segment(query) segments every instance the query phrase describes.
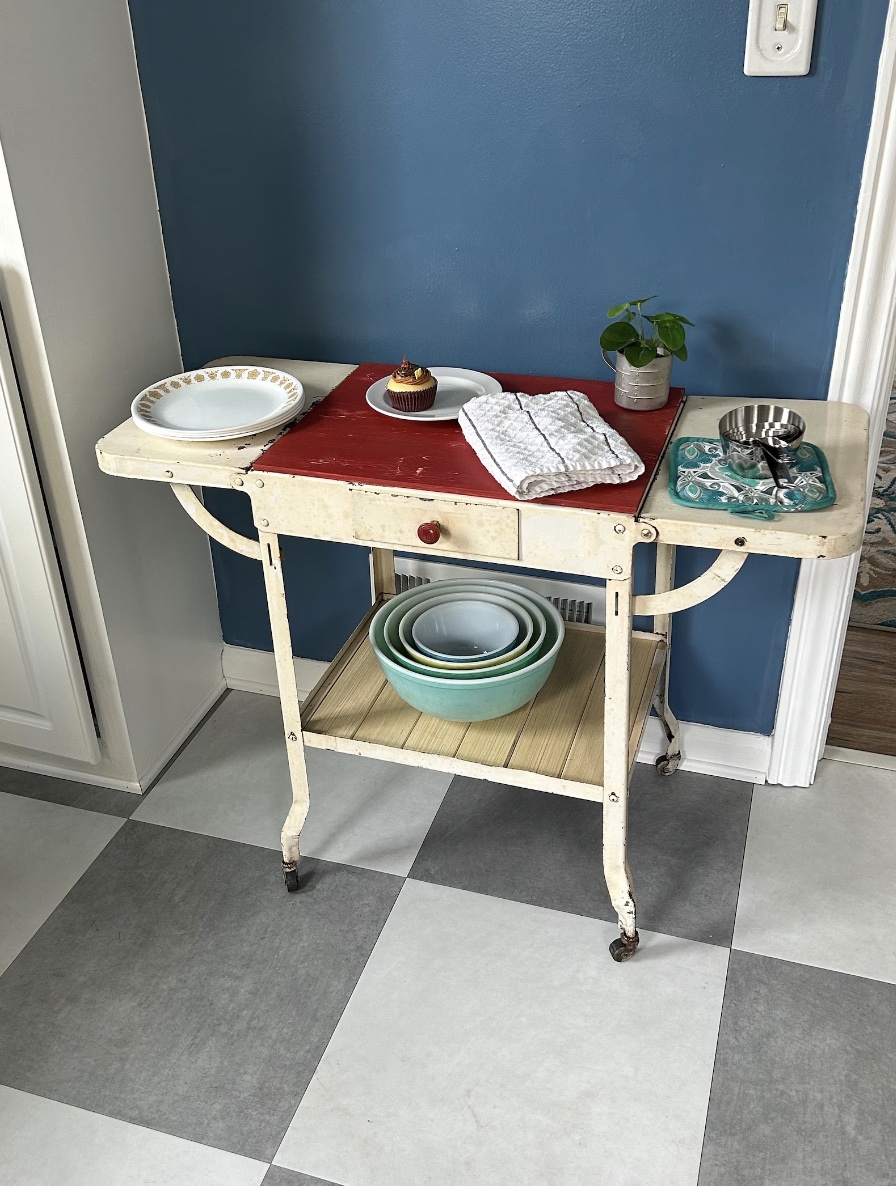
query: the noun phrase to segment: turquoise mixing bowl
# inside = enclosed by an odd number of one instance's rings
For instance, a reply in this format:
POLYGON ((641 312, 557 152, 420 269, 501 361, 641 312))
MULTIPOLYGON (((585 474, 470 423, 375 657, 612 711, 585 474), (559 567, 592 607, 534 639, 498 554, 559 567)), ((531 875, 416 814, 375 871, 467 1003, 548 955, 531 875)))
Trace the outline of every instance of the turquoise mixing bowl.
MULTIPOLYGON (((421 587, 415 587, 391 598, 379 612, 401 619, 410 609, 433 597, 448 593, 478 592, 493 593, 517 603, 533 617, 535 624, 534 636, 530 646, 537 642, 541 645, 544 641, 545 619, 552 616, 562 630, 562 617, 552 603, 541 595, 527 588, 509 582, 492 579, 461 578, 433 582, 421 587)), ((390 643, 392 639, 391 631, 387 631, 390 643)), ((399 652, 404 656, 404 649, 402 645, 399 652)), ((490 661, 482 666, 493 666, 490 661)))
POLYGON ((439 669, 424 665, 412 659, 396 648, 397 631, 391 619, 385 624, 383 645, 385 656, 409 671, 448 680, 479 680, 513 672, 519 670, 533 662, 541 649, 541 644, 531 647, 514 659, 495 666, 473 670, 454 671, 450 669, 439 669))
POLYGON ((473 671, 492 667, 504 661, 515 659, 529 649, 532 644, 536 619, 545 620, 533 603, 523 604, 522 599, 484 591, 473 592, 440 594, 434 591, 430 598, 399 607, 399 636, 404 653, 418 662, 439 670, 473 671), (451 658, 447 654, 437 655, 432 649, 428 650, 416 637, 421 621, 434 614, 443 614, 452 604, 464 603, 461 613, 465 614, 471 604, 478 608, 488 604, 510 614, 515 620, 517 633, 509 646, 487 655, 451 658))
MULTIPOLYGON (((539 605, 531 601, 525 604, 522 596, 510 593, 508 600, 512 599, 534 622, 533 639, 524 649, 506 657, 500 656, 487 663, 437 666, 430 663, 423 663, 407 650, 402 637, 402 628, 407 618, 425 609, 431 602, 439 599, 441 592, 439 586, 449 582, 437 582, 429 591, 429 596, 395 606, 397 598, 388 603, 389 611, 384 618, 385 654, 391 659, 411 671, 453 680, 489 677, 518 670, 532 662, 543 649, 547 628, 547 620, 539 605)), ((475 595, 476 591, 465 590, 454 596, 475 595)))
MULTIPOLYGON (((530 701, 541 689, 551 673, 564 637, 564 622, 555 608, 537 594, 511 586, 549 607, 544 654, 520 670, 482 678, 446 679, 444 673, 427 675, 405 668, 389 656, 384 630, 386 617, 397 601, 393 599, 378 610, 371 622, 369 634, 371 645, 388 682, 405 701, 422 712, 442 719, 458 721, 482 721, 509 714, 530 701)), ((451 585, 470 582, 439 582, 451 585)))

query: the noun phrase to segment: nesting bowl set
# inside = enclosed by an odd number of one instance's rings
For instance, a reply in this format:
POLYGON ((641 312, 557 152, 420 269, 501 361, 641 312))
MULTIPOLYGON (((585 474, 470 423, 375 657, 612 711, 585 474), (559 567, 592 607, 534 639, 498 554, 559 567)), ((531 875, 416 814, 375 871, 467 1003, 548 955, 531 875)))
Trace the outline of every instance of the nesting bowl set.
POLYGON ((387 601, 375 614, 368 629, 371 646, 389 684, 408 704, 426 714, 452 721, 481 721, 509 714, 528 702, 540 691, 554 667, 564 636, 564 621, 556 608, 545 598, 522 586, 494 579, 441 581, 410 590, 387 601))
POLYGON ((798 450, 803 440, 806 426, 804 420, 793 410, 777 405, 757 404, 735 409, 723 416, 719 423, 719 432, 728 467, 735 476, 753 482, 770 478, 774 481, 778 501, 784 504, 791 503, 797 493, 791 467, 796 464, 798 450))

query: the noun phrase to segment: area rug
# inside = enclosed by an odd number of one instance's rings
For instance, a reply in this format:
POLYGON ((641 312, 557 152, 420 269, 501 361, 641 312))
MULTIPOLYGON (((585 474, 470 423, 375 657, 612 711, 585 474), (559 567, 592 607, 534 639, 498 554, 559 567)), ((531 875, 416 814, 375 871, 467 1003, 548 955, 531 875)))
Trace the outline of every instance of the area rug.
POLYGON ((885 627, 896 630, 896 393, 891 398, 861 554, 850 619, 852 625, 885 627))

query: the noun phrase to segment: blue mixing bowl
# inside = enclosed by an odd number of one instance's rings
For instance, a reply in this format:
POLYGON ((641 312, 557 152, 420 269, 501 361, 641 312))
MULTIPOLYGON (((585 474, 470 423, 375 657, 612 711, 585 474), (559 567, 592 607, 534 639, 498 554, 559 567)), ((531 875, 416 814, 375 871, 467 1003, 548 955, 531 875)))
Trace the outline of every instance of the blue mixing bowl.
MULTIPOLYGON (((391 599, 378 610, 371 622, 369 634, 371 645, 388 682, 405 701, 422 712, 442 719, 458 721, 480 721, 507 715, 528 702, 540 691, 551 673, 564 637, 564 623, 556 608, 538 595, 517 586, 508 586, 515 591, 523 593, 546 612, 547 626, 543 653, 533 662, 519 670, 497 675, 466 679, 445 679, 443 674, 425 674, 403 667, 390 656, 385 634, 385 621, 398 602, 398 598, 391 599)), ((443 586, 470 585, 466 582, 438 582, 443 586)), ((502 582, 480 582, 491 587, 501 586, 502 582)), ((420 594, 421 590, 416 589, 407 593, 420 594)), ((401 594, 401 598, 409 600, 408 594, 401 594)))

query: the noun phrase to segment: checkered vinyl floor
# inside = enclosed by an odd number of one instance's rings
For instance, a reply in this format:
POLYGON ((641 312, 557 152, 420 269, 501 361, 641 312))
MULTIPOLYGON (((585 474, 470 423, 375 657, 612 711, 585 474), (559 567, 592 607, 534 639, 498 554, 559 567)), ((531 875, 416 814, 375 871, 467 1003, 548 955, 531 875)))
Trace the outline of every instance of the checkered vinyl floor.
POLYGON ((606 952, 617 930, 600 871, 600 806, 524 790, 317 751, 309 753, 313 805, 304 835, 301 893, 283 892, 276 849, 289 794, 276 700, 231 692, 146 798, 6 770, 0 777, 0 1183, 18 1186, 182 1186, 204 1182, 237 1186, 604 1186, 889 1186, 896 1178, 896 773, 825 761, 808 791, 759 786, 683 772, 668 780, 638 766, 632 784, 630 849, 643 942, 635 960, 616 966, 606 952))

